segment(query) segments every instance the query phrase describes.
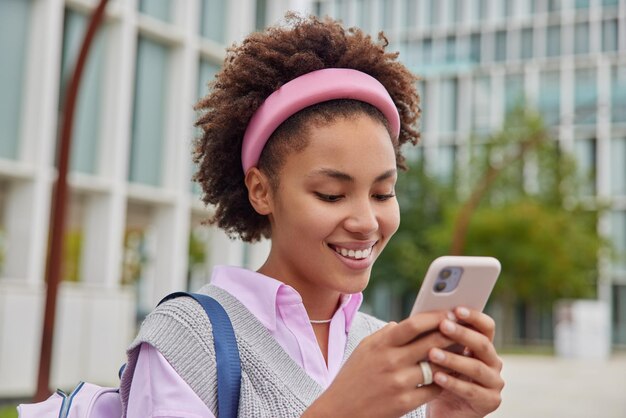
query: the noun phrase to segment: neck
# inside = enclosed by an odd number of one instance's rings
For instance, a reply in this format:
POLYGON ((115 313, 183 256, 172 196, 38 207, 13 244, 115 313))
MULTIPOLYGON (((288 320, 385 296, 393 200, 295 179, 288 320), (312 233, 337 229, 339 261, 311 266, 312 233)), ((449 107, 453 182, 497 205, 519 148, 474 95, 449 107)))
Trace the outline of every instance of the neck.
POLYGON ((316 286, 309 282, 274 265, 269 258, 266 262, 258 271, 260 273, 280 281, 294 288, 299 294, 310 319, 315 320, 327 320, 331 318, 336 311, 340 301, 341 294, 337 291, 316 286))

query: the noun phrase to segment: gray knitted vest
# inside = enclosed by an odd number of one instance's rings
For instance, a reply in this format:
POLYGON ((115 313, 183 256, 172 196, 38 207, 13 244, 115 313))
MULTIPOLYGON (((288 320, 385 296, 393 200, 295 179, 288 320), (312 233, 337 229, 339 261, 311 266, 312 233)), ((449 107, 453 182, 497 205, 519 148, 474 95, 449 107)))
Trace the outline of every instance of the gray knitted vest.
MULTIPOLYGON (((308 406, 323 392, 323 388, 302 369, 281 347, 262 324, 235 298, 223 290, 208 284, 200 292, 211 296, 220 302, 229 315, 233 325, 240 353, 242 369, 239 417, 299 417, 308 406)), ((140 344, 146 342, 157 348, 182 378, 208 407, 212 411, 216 411, 217 404, 215 355, 210 323, 201 307, 192 298, 178 298, 160 305, 145 320, 137 337, 128 350, 128 362, 122 380, 120 391, 125 410, 140 344)), ((349 333, 343 361, 347 359, 362 339, 382 327, 384 322, 359 312, 354 318, 349 333)), ((406 416, 413 417, 425 417, 423 407, 406 416)))

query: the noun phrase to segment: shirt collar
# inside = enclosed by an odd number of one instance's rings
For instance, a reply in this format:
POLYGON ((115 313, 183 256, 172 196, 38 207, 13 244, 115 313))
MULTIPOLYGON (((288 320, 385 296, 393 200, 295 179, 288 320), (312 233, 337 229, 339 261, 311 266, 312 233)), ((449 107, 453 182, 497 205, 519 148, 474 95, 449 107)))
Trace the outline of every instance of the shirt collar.
MULTIPOLYGON (((238 267, 226 266, 215 266, 211 279, 212 284, 226 291, 238 299, 268 330, 272 331, 276 330, 276 323, 279 305, 302 304, 302 299, 298 292, 293 288, 275 279, 257 272, 238 267)), ((363 301, 362 293, 342 295, 338 309, 343 311, 345 319, 345 329, 347 333, 357 312, 363 301)))

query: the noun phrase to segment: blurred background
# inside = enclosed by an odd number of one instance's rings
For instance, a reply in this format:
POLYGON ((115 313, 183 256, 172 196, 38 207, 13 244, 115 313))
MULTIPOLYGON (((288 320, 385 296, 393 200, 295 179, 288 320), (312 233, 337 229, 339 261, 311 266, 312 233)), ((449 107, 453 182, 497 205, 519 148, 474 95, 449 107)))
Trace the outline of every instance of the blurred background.
MULTIPOLYGON (((501 416, 562 416, 558 396, 531 404, 520 396, 540 397, 560 386, 575 417, 602 411, 604 416, 626 417, 626 400, 615 391, 626 384, 626 51, 626 0, 111 0, 88 57, 76 108, 69 178, 70 194, 52 360, 52 387, 72 388, 80 379, 116 386, 118 369, 140 322, 164 294, 181 289, 196 290, 208 281, 212 265, 229 264, 258 268, 269 250, 268 242, 250 245, 228 239, 220 230, 202 224, 212 210, 203 206, 198 188, 192 184, 191 142, 195 135, 193 104, 209 91, 207 85, 221 66, 226 47, 253 31, 278 22, 287 10, 337 18, 350 26, 357 25, 376 38, 383 29, 391 51, 417 75, 422 111, 420 146, 405 151, 411 169, 401 176, 397 189, 402 211, 401 229, 376 265, 363 308, 386 320, 406 317, 430 260, 442 254, 492 255, 502 260, 503 272, 487 308, 498 324, 497 346, 511 363, 501 416), (589 394, 587 385, 570 385, 580 379, 605 381, 595 387, 602 400, 589 394), (536 375, 547 376, 546 367, 554 378, 537 387, 536 375), (587 399, 590 409, 575 403, 587 399)), ((45 294, 45 270, 53 188, 56 176, 58 132, 66 85, 73 70, 95 0, 0 0, 0 400, 25 399, 35 393, 45 294)))

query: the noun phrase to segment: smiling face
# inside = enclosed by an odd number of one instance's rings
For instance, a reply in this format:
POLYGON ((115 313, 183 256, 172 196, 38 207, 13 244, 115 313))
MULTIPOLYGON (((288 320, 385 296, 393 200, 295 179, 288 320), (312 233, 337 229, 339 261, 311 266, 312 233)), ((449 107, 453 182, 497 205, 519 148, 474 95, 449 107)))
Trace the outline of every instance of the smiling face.
POLYGON ((356 115, 349 119, 341 117, 323 126, 315 126, 309 130, 308 145, 301 151, 289 153, 278 175, 278 187, 268 192, 263 212, 269 216, 271 226, 272 246, 268 260, 259 271, 295 287, 305 299, 336 298, 341 294, 357 293, 365 288, 369 280, 372 265, 399 226, 399 209, 394 190, 397 174, 395 153, 388 131, 381 123, 365 115, 356 115))

